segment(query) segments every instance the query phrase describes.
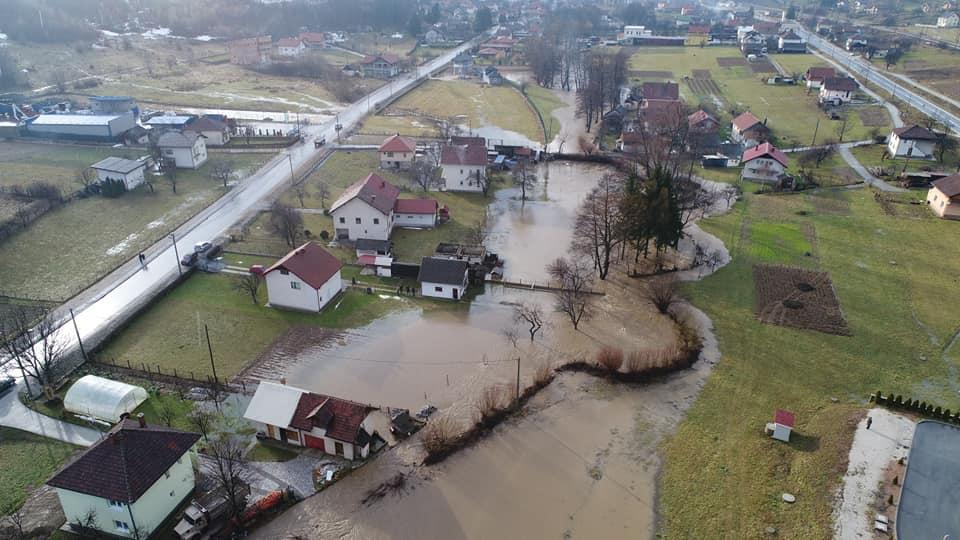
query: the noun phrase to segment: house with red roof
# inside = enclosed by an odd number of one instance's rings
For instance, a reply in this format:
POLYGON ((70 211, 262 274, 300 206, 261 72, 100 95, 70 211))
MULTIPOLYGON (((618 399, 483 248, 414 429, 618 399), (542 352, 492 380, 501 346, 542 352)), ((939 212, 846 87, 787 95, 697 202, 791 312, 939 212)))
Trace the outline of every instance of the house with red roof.
POLYGON ((702 109, 699 109, 687 116, 688 130, 693 133, 716 133, 719 129, 719 122, 711 115, 702 109))
POLYGON ((741 161, 743 168, 741 175, 743 179, 766 183, 777 183, 784 174, 789 164, 787 155, 769 143, 763 143, 745 151, 741 161))
POLYGON ((315 449, 350 460, 366 459, 371 450, 381 447, 386 441, 377 428, 383 426, 388 428, 390 421, 386 414, 376 407, 335 397, 315 393, 280 383, 261 381, 244 414, 244 418, 255 423, 260 433, 269 438, 298 446, 315 449))
POLYGON ((926 200, 932 211, 939 217, 946 219, 960 220, 960 174, 956 174, 933 182, 932 186, 928 193, 926 200))
POLYGON ((322 49, 327 47, 325 34, 321 32, 300 32, 299 38, 307 49, 322 49))
POLYGON ((190 453, 201 435, 160 426, 148 425, 140 413, 137 419, 124 419, 93 445, 54 474, 47 482, 56 492, 68 524, 85 523, 87 515, 96 515, 97 527, 111 537, 130 538, 147 538, 188 498, 194 494, 195 477, 190 453))
POLYGON ((365 240, 388 241, 394 227, 407 227, 430 228, 436 226, 439 209, 438 201, 431 199, 399 199, 400 189, 376 174, 371 174, 348 187, 338 199, 332 204, 329 212, 334 221, 336 239, 354 241, 365 240))
POLYGON ((820 103, 831 103, 837 105, 841 105, 851 100, 856 92, 859 88, 859 84, 852 77, 829 77, 824 80, 820 88, 819 99, 820 103))
POLYGON ((919 125, 911 125, 893 129, 888 139, 887 149, 891 157, 907 157, 925 159, 933 156, 938 135, 932 131, 919 125))
POLYGON ((437 223, 439 204, 436 200, 423 198, 415 198, 411 199, 397 199, 395 203, 394 210, 395 215, 394 222, 395 227, 434 228, 437 223))
POLYGON ((457 191, 482 192, 485 187, 487 170, 487 153, 486 144, 450 144, 442 146, 440 164, 443 183, 447 191, 457 191))
POLYGON ((361 62, 361 68, 365 77, 384 79, 393 78, 399 74, 401 66, 401 58, 395 54, 383 53, 385 54, 370 55, 366 56, 361 62))
POLYGON ((767 139, 770 135, 770 130, 767 126, 765 121, 761 122, 755 115, 748 111, 736 117, 732 120, 731 139, 742 144, 746 147, 750 147, 755 146, 767 139))
POLYGON ((304 53, 307 47, 299 37, 280 38, 275 44, 277 55, 285 57, 297 57, 304 53))
POLYGON ((836 70, 831 67, 811 67, 806 72, 804 77, 807 89, 819 89, 825 79, 836 77, 836 70))
POLYGON ((381 145, 378 150, 381 168, 402 169, 408 169, 415 160, 416 156, 416 144, 414 140, 410 138, 401 136, 398 133, 387 138, 381 145))
POLYGON ((293 250, 264 271, 263 276, 266 282, 269 306, 312 312, 318 312, 342 291, 341 269, 343 265, 341 261, 315 242, 308 242, 293 250))

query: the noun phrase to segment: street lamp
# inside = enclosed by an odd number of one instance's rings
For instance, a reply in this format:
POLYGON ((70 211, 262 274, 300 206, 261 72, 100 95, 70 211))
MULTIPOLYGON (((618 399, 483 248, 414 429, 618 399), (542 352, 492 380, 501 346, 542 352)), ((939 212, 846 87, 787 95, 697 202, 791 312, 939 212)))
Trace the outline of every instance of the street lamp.
POLYGON ((170 233, 169 237, 172 241, 176 259, 177 268, 180 276, 182 276, 183 271, 180 262, 181 260, 179 256, 176 240, 175 233, 170 233))

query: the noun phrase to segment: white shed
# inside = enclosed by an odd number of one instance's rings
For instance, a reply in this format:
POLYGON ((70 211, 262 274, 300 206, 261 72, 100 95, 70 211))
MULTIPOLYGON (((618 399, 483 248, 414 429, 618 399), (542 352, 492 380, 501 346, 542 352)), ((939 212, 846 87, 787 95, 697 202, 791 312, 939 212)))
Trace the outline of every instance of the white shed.
POLYGON ((774 423, 767 424, 766 428, 771 437, 782 442, 789 442, 791 433, 795 423, 795 416, 792 412, 778 409, 775 414, 774 423))
POLYGON ((111 422, 119 421, 123 413, 129 413, 136 409, 148 396, 147 391, 140 387, 92 375, 86 375, 75 382, 67 392, 64 401, 64 409, 75 414, 84 415, 111 422))

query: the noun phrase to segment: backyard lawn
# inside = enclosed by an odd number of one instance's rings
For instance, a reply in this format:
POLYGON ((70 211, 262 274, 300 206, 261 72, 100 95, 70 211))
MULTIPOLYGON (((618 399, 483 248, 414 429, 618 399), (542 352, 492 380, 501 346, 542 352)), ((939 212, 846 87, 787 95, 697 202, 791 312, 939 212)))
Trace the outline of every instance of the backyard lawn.
POLYGON ((945 152, 943 163, 935 160, 913 159, 908 160, 904 157, 899 157, 895 159, 883 158, 886 145, 870 145, 851 149, 851 153, 855 156, 860 163, 866 167, 881 166, 888 170, 898 174, 905 168, 910 171, 920 171, 924 170, 943 171, 953 173, 960 167, 960 155, 956 152, 945 152))
POLYGON ((666 443, 661 505, 664 537, 675 538, 758 538, 771 526, 781 538, 832 539, 831 515, 836 487, 844 472, 854 423, 863 413, 869 393, 879 390, 913 397, 956 410, 960 351, 951 347, 960 321, 953 307, 960 299, 954 277, 960 273, 960 258, 943 256, 956 242, 957 224, 933 218, 924 208, 897 218, 875 201, 872 190, 830 190, 778 196, 748 194, 729 214, 701 222, 702 227, 725 242, 734 260, 705 280, 685 286, 685 295, 712 319, 723 357, 673 439, 666 443), (842 336, 759 323, 752 269, 756 262, 781 263, 829 272, 852 336, 842 336), (764 435, 763 428, 778 407, 796 412, 798 421, 791 444, 782 444, 764 435), (783 492, 795 494, 798 502, 788 506, 779 499, 783 492))
POLYGON ((78 447, 18 430, 0 427, 0 484, 3 488, 0 492, 0 516, 6 515, 20 507, 25 500, 29 491, 45 482, 52 473, 65 463, 78 447))
POLYGON ((547 140, 550 141, 559 133, 561 125, 560 121, 552 116, 554 110, 568 106, 550 90, 532 83, 527 85, 524 90, 527 96, 537 110, 539 110, 544 122, 547 133, 547 140))
POLYGON ((81 189, 81 184, 77 182, 78 171, 108 156, 114 156, 135 159, 146 154, 145 150, 117 149, 103 147, 73 146, 23 142, 7 142, 0 145, 0 187, 22 186, 41 181, 51 183, 59 187, 65 196, 81 189))
MULTIPOLYGON (((207 177, 210 162, 197 171, 179 170, 176 195, 163 177, 154 177, 154 193, 145 185, 114 199, 97 196, 73 201, 33 222, 27 229, 0 243, 0 271, 5 276, 0 282, 0 295, 61 302, 90 285, 117 266, 164 236, 224 194, 222 185, 207 177)), ((235 155, 230 158, 239 171, 251 172, 270 156, 264 155, 235 155)), ((70 161, 77 150, 71 147, 52 147, 66 154, 58 168, 65 178, 76 170, 70 161)))

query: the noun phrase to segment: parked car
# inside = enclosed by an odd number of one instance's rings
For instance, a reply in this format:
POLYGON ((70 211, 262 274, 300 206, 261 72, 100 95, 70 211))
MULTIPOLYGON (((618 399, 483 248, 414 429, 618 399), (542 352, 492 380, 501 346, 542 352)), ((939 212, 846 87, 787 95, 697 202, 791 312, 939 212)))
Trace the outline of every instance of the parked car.
POLYGON ((185 255, 181 258, 180 265, 187 267, 191 267, 197 262, 199 255, 196 251, 185 255))
POLYGON ((16 382, 14 378, 10 376, 5 376, 2 378, 0 378, 0 395, 2 395, 15 386, 16 382))
POLYGON ((201 242, 195 243, 194 250, 195 253, 202 253, 208 250, 213 246, 212 242, 208 241, 201 242))

